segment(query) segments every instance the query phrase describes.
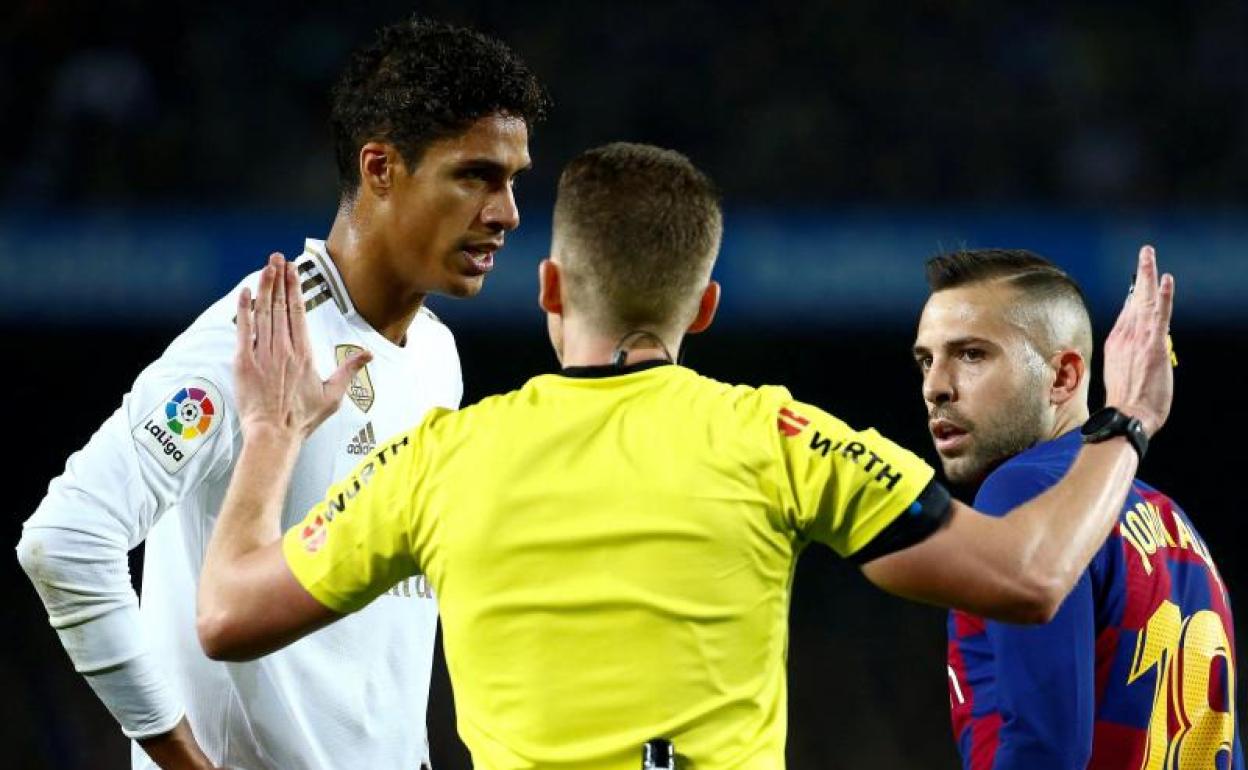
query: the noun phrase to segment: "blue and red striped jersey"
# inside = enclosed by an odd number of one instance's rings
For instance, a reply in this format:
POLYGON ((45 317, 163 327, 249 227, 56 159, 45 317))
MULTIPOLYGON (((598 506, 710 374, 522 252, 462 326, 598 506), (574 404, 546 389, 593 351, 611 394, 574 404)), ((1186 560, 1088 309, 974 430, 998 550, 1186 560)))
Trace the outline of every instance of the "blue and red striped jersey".
MULTIPOLYGON (((1232 613, 1228 593, 1206 545, 1181 508, 1166 495, 1136 479, 1115 528, 1051 623, 1035 626, 1000 623, 954 611, 948 619, 948 675, 954 735, 966 770, 1246 770, 1235 713, 1236 666, 1232 613)), ((991 474, 980 488, 974 506, 988 515, 1003 515, 1057 483, 1069 468, 1082 444, 1077 430, 1016 455, 991 474)))

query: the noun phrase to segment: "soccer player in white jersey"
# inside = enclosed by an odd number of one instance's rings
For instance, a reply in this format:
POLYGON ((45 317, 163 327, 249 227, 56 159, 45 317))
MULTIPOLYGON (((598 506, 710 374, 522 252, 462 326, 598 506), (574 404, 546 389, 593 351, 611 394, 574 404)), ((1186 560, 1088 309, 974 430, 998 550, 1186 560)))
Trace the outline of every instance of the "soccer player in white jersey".
MULTIPOLYGON (((25 527, 17 553, 72 661, 135 744, 131 755, 135 768, 279 770, 374 768, 416 770, 429 762, 424 718, 437 617, 433 597, 421 580, 403 581, 366 612, 266 659, 239 665, 209 661, 198 646, 195 625, 196 580, 241 441, 233 391, 234 322, 238 292, 258 285, 255 273, 207 310, 140 374, 119 408, 69 462, 25 527), (142 609, 130 584, 126 552, 146 541, 142 609)), ((506 234, 520 222, 512 189, 516 175, 529 166, 528 129, 547 111, 546 93, 524 64, 503 44, 468 30, 414 19, 383 28, 373 42, 354 54, 333 92, 332 119, 340 178, 340 206, 326 241, 309 239, 296 262, 317 368, 345 393, 343 407, 301 446, 285 519, 289 526, 380 440, 414 423, 431 407, 457 407, 463 390, 453 335, 422 304, 429 293, 469 298, 479 291, 506 234)))

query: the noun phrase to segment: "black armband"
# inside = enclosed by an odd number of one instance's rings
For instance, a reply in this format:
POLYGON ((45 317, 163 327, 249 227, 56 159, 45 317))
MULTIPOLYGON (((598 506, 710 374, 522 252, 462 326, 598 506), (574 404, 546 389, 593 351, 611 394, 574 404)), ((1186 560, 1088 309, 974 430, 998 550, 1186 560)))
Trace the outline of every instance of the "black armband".
POLYGON ((941 483, 933 479, 925 487, 907 509, 898 516, 866 545, 847 558, 859 566, 877 558, 898 551, 925 540, 945 523, 951 511, 951 496, 941 483))

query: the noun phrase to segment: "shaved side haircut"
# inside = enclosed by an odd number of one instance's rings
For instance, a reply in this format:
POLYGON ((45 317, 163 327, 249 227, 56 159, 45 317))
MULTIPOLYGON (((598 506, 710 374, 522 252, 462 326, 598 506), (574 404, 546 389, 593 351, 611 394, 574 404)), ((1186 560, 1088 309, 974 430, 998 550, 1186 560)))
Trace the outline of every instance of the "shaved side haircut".
POLYGON ((1024 249, 975 249, 955 251, 932 258, 926 264, 927 283, 932 293, 980 283, 997 283, 1012 289, 1019 301, 1009 312, 1011 321, 1022 328, 1029 338, 1044 349, 1037 351, 1046 357, 1061 348, 1074 348, 1090 363, 1093 351, 1092 327, 1086 297, 1076 282, 1065 272, 1044 257, 1024 249))

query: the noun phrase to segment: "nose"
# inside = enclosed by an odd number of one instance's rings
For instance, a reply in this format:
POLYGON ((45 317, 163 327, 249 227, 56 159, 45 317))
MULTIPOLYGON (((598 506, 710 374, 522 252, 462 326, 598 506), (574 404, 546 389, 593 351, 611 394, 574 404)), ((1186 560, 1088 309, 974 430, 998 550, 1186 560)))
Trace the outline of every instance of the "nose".
POLYGON ((956 400, 956 390, 953 375, 947 362, 941 356, 935 356, 923 376, 922 391, 925 401, 935 406, 956 400))
POLYGON ((503 231, 511 231, 517 228, 520 220, 518 208, 515 200, 514 191, 510 184, 506 184, 490 196, 481 212, 482 221, 488 229, 494 232, 503 231))

